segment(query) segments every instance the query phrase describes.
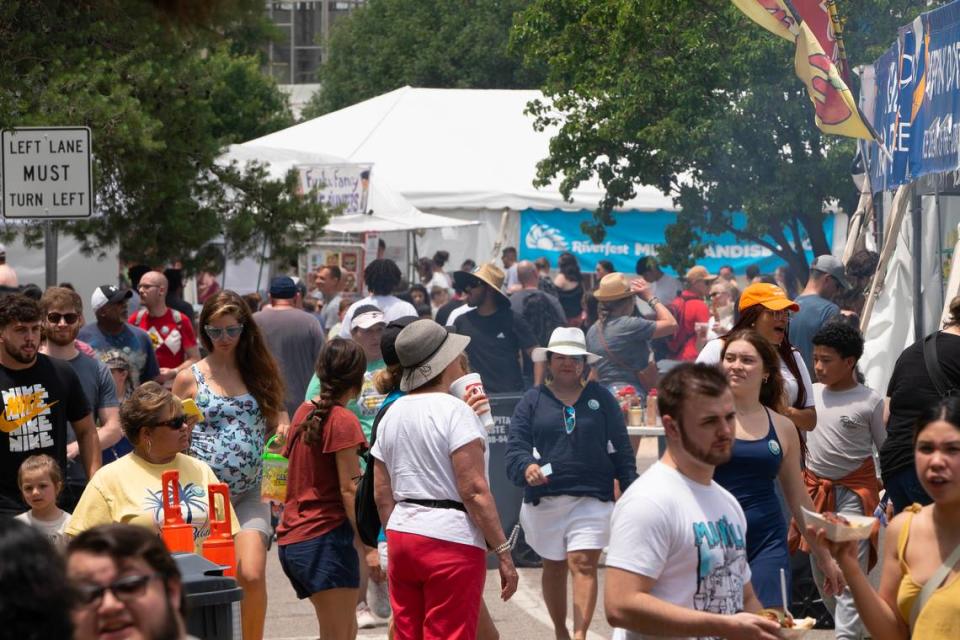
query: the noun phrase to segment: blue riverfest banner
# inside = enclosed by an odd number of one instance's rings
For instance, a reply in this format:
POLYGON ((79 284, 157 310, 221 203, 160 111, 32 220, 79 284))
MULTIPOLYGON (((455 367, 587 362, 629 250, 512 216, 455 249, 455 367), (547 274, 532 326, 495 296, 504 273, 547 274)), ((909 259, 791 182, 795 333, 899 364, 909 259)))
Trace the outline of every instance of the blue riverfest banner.
POLYGON ((955 171, 960 168, 960 2, 953 3, 924 14, 899 30, 897 41, 886 52, 864 71, 860 104, 888 152, 884 154, 877 143, 868 143, 868 160, 873 191, 889 190, 927 174, 955 171))
MULTIPOLYGON (((607 228, 604 242, 597 244, 581 231, 581 223, 593 220, 591 210, 575 212, 556 210, 543 211, 528 209, 521 212, 519 258, 530 261, 545 256, 555 268, 561 252, 569 252, 577 256, 583 271, 593 271, 599 260, 610 260, 618 272, 635 273, 636 260, 642 256, 657 256, 656 246, 665 242, 665 228, 676 221, 676 213, 663 210, 651 212, 632 211, 615 213, 617 224, 607 228)), ((696 261, 714 274, 723 265, 732 265, 736 273, 743 274, 747 266, 756 264, 763 273, 772 274, 777 267, 785 263, 764 246, 738 240, 732 232, 716 236, 704 236, 709 245, 706 255, 696 261)), ((833 217, 828 215, 823 225, 828 244, 832 245, 833 217)), ((734 213, 734 226, 741 229, 747 221, 744 213, 734 213)), ((808 240, 804 240, 808 262, 814 259, 808 240)), ((671 268, 664 267, 664 272, 675 273, 671 268)))

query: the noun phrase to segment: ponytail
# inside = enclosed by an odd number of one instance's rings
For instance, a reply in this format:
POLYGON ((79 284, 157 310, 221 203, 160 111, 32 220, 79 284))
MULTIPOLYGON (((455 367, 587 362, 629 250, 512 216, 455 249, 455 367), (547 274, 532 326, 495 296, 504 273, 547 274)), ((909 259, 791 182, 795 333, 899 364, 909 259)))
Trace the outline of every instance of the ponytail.
POLYGON ((351 340, 336 338, 326 344, 321 351, 316 364, 316 373, 321 383, 321 389, 318 400, 313 402, 314 408, 303 423, 302 432, 305 443, 311 445, 320 444, 322 437, 322 430, 333 408, 346 393, 352 390, 359 391, 363 384, 364 375, 366 371, 366 358, 361 347, 351 340))

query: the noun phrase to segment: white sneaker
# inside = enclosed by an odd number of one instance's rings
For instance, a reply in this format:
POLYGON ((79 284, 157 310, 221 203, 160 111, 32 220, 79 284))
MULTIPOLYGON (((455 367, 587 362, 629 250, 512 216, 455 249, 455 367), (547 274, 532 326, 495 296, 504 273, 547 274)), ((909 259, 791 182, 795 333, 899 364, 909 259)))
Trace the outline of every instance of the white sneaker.
POLYGON ((391 610, 387 582, 386 580, 380 583, 370 580, 368 584, 368 602, 373 613, 378 617, 382 619, 388 619, 391 614, 391 610))
POLYGON ((371 612, 369 608, 365 603, 362 603, 357 606, 356 615, 358 628, 365 629, 375 628, 377 626, 378 622, 371 612))

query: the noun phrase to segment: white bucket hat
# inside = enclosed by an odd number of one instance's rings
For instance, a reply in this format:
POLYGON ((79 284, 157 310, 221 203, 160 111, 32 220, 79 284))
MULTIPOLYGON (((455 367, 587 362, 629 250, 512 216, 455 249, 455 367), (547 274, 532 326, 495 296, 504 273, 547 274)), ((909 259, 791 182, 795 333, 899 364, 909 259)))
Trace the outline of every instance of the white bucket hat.
POLYGON ((602 359, 602 357, 587 351, 583 332, 580 328, 559 327, 552 332, 548 346, 533 349, 531 359, 535 362, 542 362, 547 360, 547 352, 551 352, 569 356, 585 356, 588 364, 592 364, 602 359))

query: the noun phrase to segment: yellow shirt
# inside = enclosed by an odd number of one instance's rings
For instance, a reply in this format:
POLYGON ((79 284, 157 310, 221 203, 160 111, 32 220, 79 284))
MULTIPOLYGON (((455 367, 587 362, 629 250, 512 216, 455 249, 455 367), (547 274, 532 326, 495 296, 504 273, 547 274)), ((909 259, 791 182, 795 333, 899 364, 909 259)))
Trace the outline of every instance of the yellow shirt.
MULTIPOLYGON (((210 467, 204 462, 182 454, 177 454, 174 460, 166 464, 153 464, 132 452, 98 470, 85 488, 65 532, 74 537, 83 531, 99 525, 113 523, 127 523, 145 527, 159 533, 163 518, 162 472, 173 469, 179 471, 181 510, 184 521, 192 526, 197 553, 209 534, 208 485, 220 482, 210 467)), ((232 533, 237 534, 241 528, 231 504, 232 533)))
MULTIPOLYGON (((960 636, 960 582, 955 575, 947 578, 946 582, 932 593, 917 619, 911 637, 926 640, 957 640, 960 636)), ((908 541, 913 515, 919 511, 919 505, 914 505, 908 508, 910 515, 900 531, 898 542, 898 556, 903 576, 897 592, 897 605, 902 618, 909 623, 913 606, 923 587, 914 581, 904 559, 904 553, 908 541)))

